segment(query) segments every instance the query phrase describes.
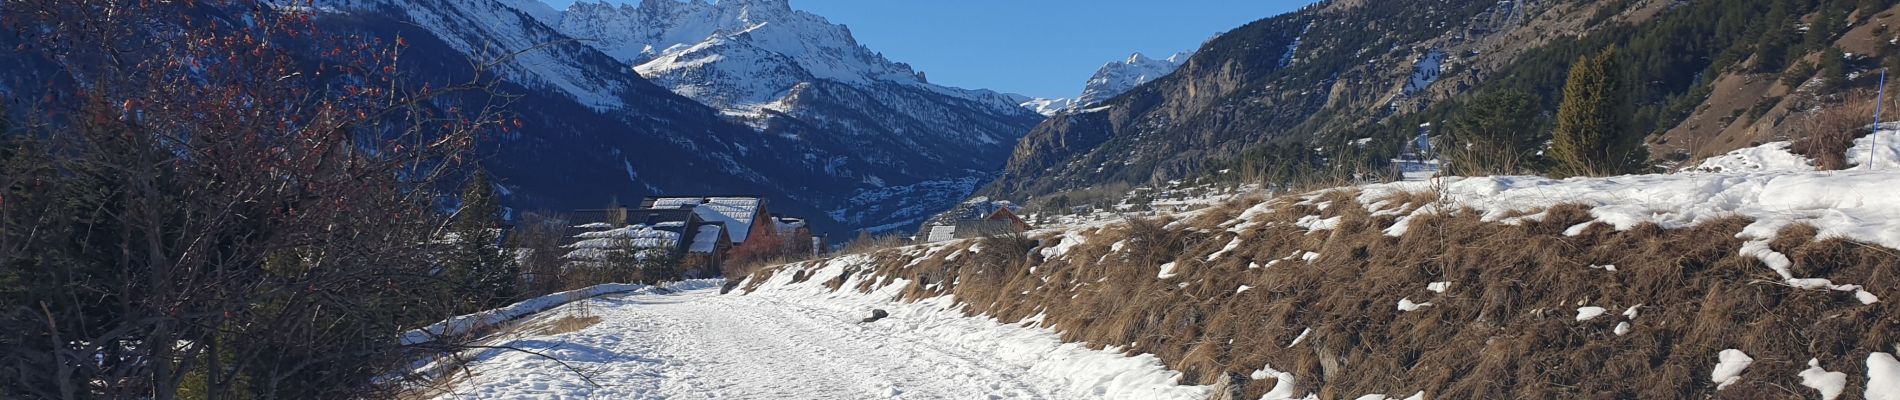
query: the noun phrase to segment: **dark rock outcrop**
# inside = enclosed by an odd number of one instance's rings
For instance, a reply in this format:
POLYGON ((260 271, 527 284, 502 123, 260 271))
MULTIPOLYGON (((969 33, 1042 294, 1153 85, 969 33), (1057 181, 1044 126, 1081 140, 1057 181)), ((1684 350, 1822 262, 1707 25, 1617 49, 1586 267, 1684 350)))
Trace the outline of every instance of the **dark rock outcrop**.
POLYGON ((889 316, 888 312, 884 310, 880 309, 875 309, 871 311, 871 316, 863 319, 861 322, 866 323, 874 322, 880 320, 889 316))

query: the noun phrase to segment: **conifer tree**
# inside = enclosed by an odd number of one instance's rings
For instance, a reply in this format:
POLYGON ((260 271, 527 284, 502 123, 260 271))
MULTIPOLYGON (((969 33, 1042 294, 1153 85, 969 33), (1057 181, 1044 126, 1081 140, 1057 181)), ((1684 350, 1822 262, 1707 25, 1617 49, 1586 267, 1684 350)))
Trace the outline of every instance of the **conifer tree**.
POLYGON ((1789 0, 1779 0, 1773 2, 1768 13, 1762 19, 1763 25, 1758 25, 1760 30, 1756 38, 1756 62, 1755 67, 1757 72, 1776 72, 1785 68, 1792 45, 1789 34, 1798 21, 1795 10, 1796 6, 1789 0))
POLYGON ((1802 52, 1828 47, 1829 40, 1836 32, 1840 30, 1847 17, 1845 12, 1832 6, 1825 6, 1816 14, 1814 21, 1803 34, 1802 47, 1802 52))
POLYGON ((1540 117, 1535 97, 1516 89, 1480 94, 1455 113, 1449 122, 1449 133, 1453 143, 1442 152, 1450 159, 1453 175, 1474 175, 1518 172, 1532 164, 1534 154, 1545 140, 1539 129, 1540 117))
POLYGON ((1556 164, 1552 172, 1558 176, 1601 175, 1620 172, 1631 157, 1631 146, 1639 144, 1629 138, 1637 135, 1628 132, 1621 107, 1624 100, 1621 86, 1616 77, 1618 69, 1614 59, 1614 49, 1592 57, 1581 57, 1570 70, 1557 116, 1557 125, 1553 136, 1550 157, 1556 164))
POLYGON ((515 298, 519 271, 512 259, 499 246, 498 230, 502 215, 498 199, 485 173, 478 170, 467 183, 461 198, 462 207, 455 215, 452 228, 456 238, 449 259, 449 281, 457 286, 455 296, 463 299, 475 309, 484 309, 507 304, 515 298))
POLYGON ((1823 51, 1820 56, 1819 68, 1821 76, 1822 87, 1824 91, 1834 91, 1846 86, 1846 75, 1844 63, 1844 54, 1839 48, 1830 46, 1823 51))

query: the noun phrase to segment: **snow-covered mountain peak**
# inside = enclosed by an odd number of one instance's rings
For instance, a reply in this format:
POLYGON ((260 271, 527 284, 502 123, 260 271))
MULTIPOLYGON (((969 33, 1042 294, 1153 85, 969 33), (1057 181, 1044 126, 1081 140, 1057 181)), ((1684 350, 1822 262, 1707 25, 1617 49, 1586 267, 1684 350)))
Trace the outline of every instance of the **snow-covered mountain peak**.
POLYGON ((755 10, 775 12, 791 12, 792 10, 788 0, 720 0, 715 2, 715 5, 721 6, 736 7, 742 10, 755 10))
POLYGON ((1192 53, 1176 53, 1165 59, 1155 59, 1138 52, 1124 61, 1107 63, 1091 77, 1083 93, 1075 102, 1079 105, 1086 105, 1111 98, 1135 87, 1171 73, 1183 63, 1192 53))
POLYGON ((688 49, 701 42, 712 40, 744 41, 761 49, 789 57, 819 78, 854 84, 863 84, 878 80, 901 80, 916 82, 915 73, 906 65, 892 62, 858 44, 846 28, 811 13, 793 10, 786 0, 731 0, 682 2, 675 0, 646 0, 638 6, 578 2, 566 11, 558 29, 574 37, 593 39, 590 44, 625 62, 638 65, 660 58, 668 50, 688 49), (654 54, 648 49, 667 49, 654 54))
POLYGON ((1044 115, 1053 115, 1070 111, 1112 98, 1143 84, 1171 73, 1185 63, 1193 53, 1187 52, 1175 53, 1164 59, 1156 59, 1139 52, 1135 52, 1124 60, 1105 63, 1087 82, 1081 95, 1075 98, 1038 98, 1019 103, 1024 107, 1031 108, 1044 115))
MULTIPOLYGON (((1163 62, 1173 64, 1180 64, 1193 54, 1192 52, 1181 52, 1175 53, 1164 59, 1155 59, 1141 52, 1135 52, 1129 56, 1126 60, 1120 63, 1124 65, 1149 65, 1159 62, 1163 62)), ((1105 68, 1117 64, 1112 62, 1105 64, 1105 68)))
POLYGON ((578 2, 568 8, 554 27, 567 35, 580 39, 615 58, 630 65, 644 77, 704 103, 734 114, 754 113, 771 104, 785 105, 795 83, 823 80, 864 89, 893 85, 932 92, 971 102, 1001 114, 1027 114, 1013 101, 989 92, 934 86, 908 64, 892 61, 857 42, 848 28, 812 13, 794 10, 787 0, 645 0, 637 5, 578 2))
MULTIPOLYGON (((625 77, 649 82, 719 111, 724 119, 752 128, 777 147, 734 142, 734 152, 714 156, 775 157, 796 166, 774 173, 803 174, 847 182, 824 188, 802 184, 789 195, 814 205, 828 200, 826 214, 842 224, 880 230, 905 229, 947 202, 966 196, 1007 158, 1016 141, 1042 118, 1018 104, 1024 99, 987 90, 971 90, 930 84, 908 64, 895 62, 860 44, 846 27, 809 12, 794 9, 787 0, 652 0, 620 4, 584 0, 570 6, 548 27, 597 51, 625 77)), ((425 0, 453 2, 481 2, 477 0, 425 0)), ((525 15, 529 6, 515 5, 525 15)))
MULTIPOLYGON (((1178 65, 1184 62, 1188 57, 1192 55, 1192 52, 1182 52, 1171 54, 1168 58, 1162 59, 1155 59, 1140 52, 1135 52, 1125 61, 1120 64, 1127 65, 1150 65, 1161 62, 1178 65)), ((1109 65, 1114 65, 1115 63, 1105 64, 1105 68, 1109 65)))

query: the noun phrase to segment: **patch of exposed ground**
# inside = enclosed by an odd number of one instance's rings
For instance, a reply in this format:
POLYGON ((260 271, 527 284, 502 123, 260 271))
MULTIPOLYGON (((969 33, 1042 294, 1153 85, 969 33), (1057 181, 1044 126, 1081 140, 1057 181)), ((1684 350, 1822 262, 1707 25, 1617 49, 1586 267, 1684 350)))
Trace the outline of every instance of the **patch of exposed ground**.
MULTIPOLYGON (((1078 231, 1007 236, 872 252, 873 261, 834 279, 807 282, 837 290, 864 290, 900 284, 909 300, 952 295, 969 313, 1052 328, 1069 340, 1132 353, 1152 353, 1185 375, 1185 383, 1212 384, 1224 375, 1236 378, 1249 399, 1268 394, 1317 394, 1323 399, 1424 392, 1429 398, 1807 398, 1818 393, 1800 383, 1810 360, 1849 377, 1846 393, 1862 393, 1871 352, 1892 352, 1900 334, 1894 300, 1863 304, 1850 292, 1793 288, 1754 257, 1740 255, 1744 241, 1735 235, 1751 222, 1738 216, 1671 230, 1650 223, 1621 231, 1596 223, 1585 206, 1565 205, 1523 212, 1516 225, 1482 221, 1475 211, 1415 215, 1403 236, 1386 235, 1399 217, 1437 200, 1432 193, 1403 193, 1386 200, 1402 212, 1369 212, 1345 190, 1312 200, 1274 199, 1269 213, 1242 217, 1252 204, 1234 204, 1175 219, 1137 220, 1078 231), (1726 349, 1738 349, 1754 359, 1733 383, 1719 389, 1711 374, 1726 349), (877 276, 855 287, 843 286, 853 273, 877 276)), ((1817 237, 1814 228, 1798 225, 1783 230, 1769 246, 1791 258, 1794 274, 1881 288, 1900 287, 1900 251, 1836 238, 1817 237)), ((779 273, 809 279, 817 262, 761 271, 753 281, 779 273)))

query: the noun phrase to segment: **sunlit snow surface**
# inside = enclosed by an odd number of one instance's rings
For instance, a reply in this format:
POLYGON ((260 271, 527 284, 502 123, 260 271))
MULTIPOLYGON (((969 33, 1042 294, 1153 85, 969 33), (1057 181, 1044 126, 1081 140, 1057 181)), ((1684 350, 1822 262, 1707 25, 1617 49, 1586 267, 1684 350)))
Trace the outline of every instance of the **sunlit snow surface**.
POLYGON ((1866 361, 1866 366, 1868 381, 1864 395, 1867 400, 1900 400, 1900 360, 1896 360, 1893 354, 1882 352, 1875 352, 1870 354, 1866 361))
MULTIPOLYGON (((871 260, 851 255, 822 265, 810 282, 793 284, 791 272, 777 275, 752 294, 718 295, 716 289, 693 290, 675 294, 646 294, 602 298, 584 302, 588 314, 601 317, 601 323, 572 333, 515 337, 508 344, 550 355, 592 375, 595 386, 553 361, 528 353, 498 352, 484 355, 470 367, 474 375, 455 378, 452 391, 439 398, 610 398, 614 399, 791 398, 805 399, 860 398, 957 399, 1010 398, 1205 399, 1208 387, 1177 385, 1181 373, 1167 370, 1153 355, 1125 356, 1113 350, 1092 350, 1079 344, 1063 343, 1053 331, 964 316, 944 297, 909 304, 893 301, 906 283, 898 282, 866 295, 850 289, 832 292, 813 282, 829 281, 851 267, 871 260), (890 317, 869 324, 860 322, 873 308, 888 310, 890 317)), ((549 313, 577 313, 582 307, 571 304, 549 313)), ((855 275, 844 287, 855 287, 862 275, 855 275)))
POLYGON ((1718 385, 1718 391, 1738 381, 1740 376, 1751 363, 1755 360, 1738 349, 1726 349, 1718 353, 1718 363, 1711 369, 1711 380, 1718 385))
POLYGON ((1400 182, 1359 186, 1359 200, 1377 214, 1382 206, 1398 206, 1380 201, 1399 193, 1436 191, 1451 204, 1422 208, 1402 215, 1388 233, 1403 234, 1412 214, 1469 208, 1490 222, 1513 223, 1540 216, 1509 217, 1560 204, 1578 204, 1590 207, 1594 221, 1571 228, 1566 234, 1581 234, 1596 223, 1623 231, 1649 222, 1672 229, 1739 215, 1754 221, 1736 235, 1748 241, 1741 253, 1759 259, 1788 285, 1808 289, 1850 292, 1862 303, 1878 303, 1880 295, 1854 284, 1794 276, 1789 258, 1768 248, 1767 243, 1783 229, 1800 223, 1816 227, 1821 238, 1838 237, 1900 249, 1900 184, 1900 131, 1884 130, 1858 140, 1848 152, 1851 168, 1841 171, 1817 171, 1801 157, 1786 153, 1786 143, 1772 143, 1711 159, 1694 170, 1677 173, 1558 179, 1530 176, 1450 177, 1418 182, 1400 182))

